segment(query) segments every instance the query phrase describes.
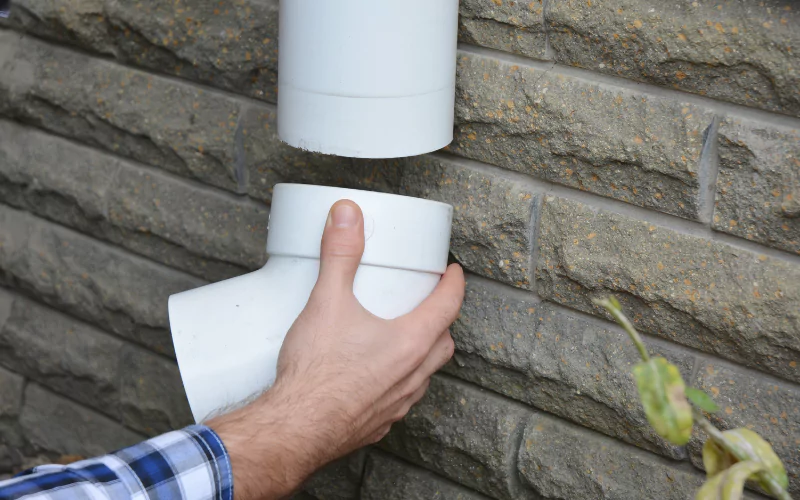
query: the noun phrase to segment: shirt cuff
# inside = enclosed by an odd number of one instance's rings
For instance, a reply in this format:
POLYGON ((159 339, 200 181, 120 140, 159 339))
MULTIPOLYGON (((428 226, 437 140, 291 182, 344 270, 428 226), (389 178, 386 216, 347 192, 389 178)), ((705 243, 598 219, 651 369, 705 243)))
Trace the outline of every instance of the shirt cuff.
POLYGON ((218 435, 208 427, 201 425, 195 425, 176 431, 170 432, 106 456, 103 461, 115 472, 134 498, 140 493, 144 493, 144 498, 156 498, 233 500, 233 478, 229 455, 218 435))

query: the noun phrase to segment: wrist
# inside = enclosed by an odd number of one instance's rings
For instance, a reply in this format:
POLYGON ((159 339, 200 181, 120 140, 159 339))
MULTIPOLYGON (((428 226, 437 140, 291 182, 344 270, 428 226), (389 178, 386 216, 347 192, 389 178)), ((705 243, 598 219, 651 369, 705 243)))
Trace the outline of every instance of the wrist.
POLYGON ((220 437, 229 453, 234 479, 234 489, 236 500, 247 500, 261 498, 282 498, 291 494, 321 464, 311 445, 314 441, 308 425, 301 416, 306 414, 300 405, 300 401, 294 399, 291 394, 276 385, 250 405, 214 419, 207 423, 220 437))

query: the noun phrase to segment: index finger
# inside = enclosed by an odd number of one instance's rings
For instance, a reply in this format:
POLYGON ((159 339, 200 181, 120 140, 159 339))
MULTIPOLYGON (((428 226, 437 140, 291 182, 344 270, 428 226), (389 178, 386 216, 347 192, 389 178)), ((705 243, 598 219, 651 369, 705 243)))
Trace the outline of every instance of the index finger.
POLYGON ((465 281, 462 268, 457 264, 452 264, 448 268, 435 289, 419 306, 409 313, 394 320, 401 325, 402 329, 418 335, 431 345, 435 342, 442 332, 448 328, 458 317, 464 296, 465 288, 465 281))

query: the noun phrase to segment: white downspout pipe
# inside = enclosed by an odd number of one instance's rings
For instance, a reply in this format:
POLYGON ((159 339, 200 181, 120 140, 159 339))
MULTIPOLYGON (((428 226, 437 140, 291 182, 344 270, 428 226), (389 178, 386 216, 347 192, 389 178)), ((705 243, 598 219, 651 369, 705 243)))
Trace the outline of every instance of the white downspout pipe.
POLYGON ((439 149, 452 142, 458 12, 458 0, 280 0, 278 132, 281 139, 292 146, 311 151, 350 157, 385 158, 418 155, 439 149))

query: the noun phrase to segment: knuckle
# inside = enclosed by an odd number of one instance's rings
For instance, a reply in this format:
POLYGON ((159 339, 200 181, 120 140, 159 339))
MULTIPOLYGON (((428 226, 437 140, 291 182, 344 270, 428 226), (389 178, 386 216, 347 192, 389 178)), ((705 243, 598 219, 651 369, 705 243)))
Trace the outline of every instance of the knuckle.
POLYGON ((447 333, 445 341, 444 354, 447 361, 454 355, 455 351, 455 343, 450 333, 447 333))
POLYGON ((417 366, 423 362, 427 355, 427 351, 422 344, 416 335, 404 335, 404 339, 402 353, 403 357, 409 361, 413 366, 417 366))

